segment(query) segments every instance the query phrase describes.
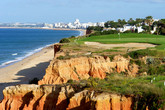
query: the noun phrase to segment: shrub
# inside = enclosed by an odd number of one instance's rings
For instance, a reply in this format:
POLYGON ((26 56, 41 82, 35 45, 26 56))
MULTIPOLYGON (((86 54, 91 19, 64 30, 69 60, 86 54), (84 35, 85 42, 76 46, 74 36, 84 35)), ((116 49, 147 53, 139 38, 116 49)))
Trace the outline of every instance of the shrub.
POLYGON ((149 32, 145 31, 143 31, 139 33, 143 34, 149 34, 149 32))
POLYGON ((70 38, 73 39, 71 38, 75 38, 75 36, 71 36, 70 38))
POLYGON ((96 32, 89 35, 90 36, 88 37, 93 36, 106 35, 111 34, 116 34, 120 32, 115 30, 110 30, 106 31, 107 30, 100 32, 102 31, 96 31, 96 32))
POLYGON ((57 57, 57 59, 62 60, 64 59, 64 56, 61 56, 57 57))
POLYGON ((111 62, 113 60, 115 55, 110 55, 109 57, 111 62))
POLYGON ((128 30, 124 32, 122 33, 134 33, 134 31, 132 30, 128 30))
POLYGON ((67 38, 64 38, 60 40, 60 43, 69 43, 71 41, 67 38))
POLYGON ((165 75, 165 65, 152 65, 152 64, 148 66, 148 72, 147 73, 151 75, 165 75))
POLYGON ((93 30, 96 31, 102 31, 103 29, 103 27, 99 26, 90 26, 86 29, 89 31, 93 30))
POLYGON ((71 83, 75 82, 71 79, 67 81, 67 83, 71 83))
POLYGON ((162 62, 165 63, 165 57, 163 57, 162 62))
POLYGON ((101 35, 114 34, 116 34, 120 32, 115 30, 110 30, 106 31, 106 30, 102 32, 101 31, 101 35))
POLYGON ((133 58, 137 58, 145 56, 154 56, 158 53, 156 52, 158 51, 154 50, 145 49, 143 50, 131 51, 133 52, 128 53, 129 56, 133 58))

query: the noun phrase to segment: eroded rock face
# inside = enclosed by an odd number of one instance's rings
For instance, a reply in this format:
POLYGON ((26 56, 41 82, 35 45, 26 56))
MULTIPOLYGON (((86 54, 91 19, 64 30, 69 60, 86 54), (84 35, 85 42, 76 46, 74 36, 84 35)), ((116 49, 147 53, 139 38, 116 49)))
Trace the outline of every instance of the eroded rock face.
POLYGON ((46 84, 58 84, 65 83, 69 80, 71 79, 74 80, 84 79, 88 79, 90 76, 96 78, 104 79, 106 77, 106 73, 110 73, 115 71, 119 72, 118 73, 127 71, 131 74, 129 75, 135 76, 138 71, 138 67, 137 66, 133 66, 129 67, 129 60, 126 59, 121 56, 115 56, 113 61, 110 61, 109 57, 96 56, 94 57, 88 57, 72 58, 68 60, 61 60, 55 59, 52 61, 51 62, 49 66, 46 70, 46 73, 42 80, 39 81, 39 85, 46 84))
POLYGON ((0 104, 0 110, 131 110, 132 100, 132 98, 118 95, 115 94, 103 93, 98 94, 93 91, 83 90, 79 92, 75 91, 75 88, 71 87, 72 86, 50 85, 41 86, 37 85, 19 85, 15 86, 8 87, 3 91, 4 95, 4 99, 3 100, 0 104))
POLYGON ((56 86, 47 85, 43 86, 35 85, 18 85, 16 86, 6 87, 3 91, 4 97, 3 101, 0 104, 0 110, 51 110, 55 109, 60 110, 65 110, 66 107, 67 109, 67 98, 72 96, 74 93, 74 91, 72 87, 68 86, 64 87, 65 86, 60 86, 56 85, 56 86))

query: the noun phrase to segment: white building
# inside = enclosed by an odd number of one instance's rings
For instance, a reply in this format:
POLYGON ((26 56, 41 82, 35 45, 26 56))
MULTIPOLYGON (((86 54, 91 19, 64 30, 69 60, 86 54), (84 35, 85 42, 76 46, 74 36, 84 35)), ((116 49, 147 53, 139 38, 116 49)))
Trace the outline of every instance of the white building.
POLYGON ((144 28, 143 30, 142 26, 138 27, 137 28, 137 32, 139 33, 144 31, 144 28))
POLYGON ((63 23, 55 23, 54 26, 56 28, 66 28, 79 29, 85 29, 89 27, 90 26, 100 26, 104 27, 104 22, 92 23, 93 22, 84 23, 80 23, 79 19, 77 19, 72 23, 65 24, 63 23))
POLYGON ((105 22, 98 22, 97 25, 98 26, 104 27, 105 22))
POLYGON ((153 27, 153 30, 151 31, 152 35, 155 31, 156 33, 156 28, 158 27, 153 27))

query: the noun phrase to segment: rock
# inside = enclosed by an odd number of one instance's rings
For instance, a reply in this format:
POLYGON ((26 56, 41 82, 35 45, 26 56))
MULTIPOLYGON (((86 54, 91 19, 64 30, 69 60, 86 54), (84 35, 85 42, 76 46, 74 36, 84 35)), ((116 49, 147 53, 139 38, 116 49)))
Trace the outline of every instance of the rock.
POLYGON ((41 85, 43 86, 35 85, 16 85, 18 86, 13 86, 5 88, 3 92, 4 94, 4 98, 2 102, 0 104, 0 110, 55 110, 105 110, 131 110, 132 101, 132 97, 127 97, 114 94, 107 93, 103 93, 99 94, 100 93, 94 93, 94 91, 82 90, 78 90, 81 92, 75 92, 76 89, 71 86, 55 85, 41 85))
POLYGON ((88 90, 84 90, 80 92, 75 94, 71 99, 70 97, 70 101, 68 102, 70 102, 67 109, 65 110, 75 110, 73 109, 80 110, 88 110, 90 107, 91 106, 90 102, 91 104, 90 99, 90 92, 88 90))
POLYGON ((138 68, 138 64, 137 66, 134 62, 133 64, 128 66, 129 70, 128 73, 130 76, 134 76, 135 77, 139 70, 138 68))
POLYGON ((54 47, 54 57, 55 57, 57 52, 61 50, 61 46, 63 45, 60 44, 55 44, 54 47))
POLYGON ((70 86, 65 86, 67 87, 57 85, 55 86, 47 85, 43 86, 35 85, 16 85, 18 86, 14 86, 8 87, 3 90, 4 98, 2 102, 0 104, 0 110, 38 110, 50 110, 54 109, 63 110, 66 108, 67 108, 68 102, 67 98, 73 95, 74 91, 72 87, 70 86))
POLYGON ((103 93, 99 95, 95 97, 94 96, 92 100, 95 102, 95 109, 98 110, 111 110, 111 102, 110 98, 111 100, 110 94, 106 93, 103 93))
POLYGON ((61 60, 55 59, 52 61, 51 62, 49 66, 46 70, 46 73, 42 80, 39 81, 39 85, 46 84, 60 84, 65 83, 69 80, 71 79, 74 80, 84 79, 88 79, 90 76, 96 78, 104 79, 106 77, 106 73, 109 73, 114 72, 115 69, 118 73, 127 71, 130 72, 131 75, 132 71, 134 76, 138 71, 138 67, 134 65, 131 69, 129 66, 129 60, 126 59, 121 56, 115 56, 113 61, 110 61, 109 57, 96 56, 94 57, 85 57, 73 58, 66 60, 61 60))

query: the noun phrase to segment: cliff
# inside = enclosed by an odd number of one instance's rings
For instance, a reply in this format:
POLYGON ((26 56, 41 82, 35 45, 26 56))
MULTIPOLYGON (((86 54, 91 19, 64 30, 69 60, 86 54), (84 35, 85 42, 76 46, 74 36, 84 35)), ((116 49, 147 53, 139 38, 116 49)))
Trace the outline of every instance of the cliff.
POLYGON ((41 85, 43 86, 37 85, 16 85, 18 86, 13 86, 5 88, 3 91, 4 95, 4 99, 3 100, 0 104, 0 110, 50 110, 54 110, 52 109, 59 110, 131 110, 132 102, 132 97, 127 97, 114 94, 104 93, 96 93, 93 91, 84 90, 78 89, 68 85, 69 86, 55 85, 41 85))
POLYGON ((103 79, 106 77, 106 73, 119 72, 117 73, 125 72, 127 71, 129 75, 134 76, 138 73, 138 66, 134 64, 132 65, 130 64, 128 59, 126 59, 121 56, 115 56, 112 62, 109 57, 96 56, 94 57, 85 57, 73 58, 65 60, 61 60, 55 59, 52 61, 51 62, 49 66, 46 70, 46 73, 42 80, 39 81, 39 85, 46 84, 57 84, 66 83, 68 80, 73 79, 71 80, 87 79, 90 77, 98 78, 103 79))

